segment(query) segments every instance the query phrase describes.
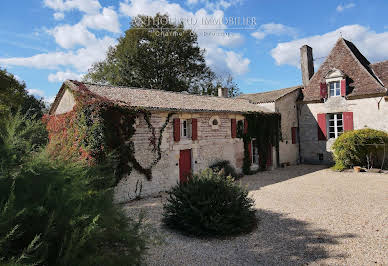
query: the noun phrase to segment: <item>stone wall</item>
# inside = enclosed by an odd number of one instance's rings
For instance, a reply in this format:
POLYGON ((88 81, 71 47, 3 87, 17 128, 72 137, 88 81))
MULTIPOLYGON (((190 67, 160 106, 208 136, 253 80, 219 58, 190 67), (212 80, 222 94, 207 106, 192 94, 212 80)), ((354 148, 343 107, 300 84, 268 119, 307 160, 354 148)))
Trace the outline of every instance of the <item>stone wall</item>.
POLYGON ((331 151, 331 147, 334 142, 334 139, 330 139, 326 141, 318 141, 317 126, 317 114, 322 113, 332 113, 353 112, 354 129, 370 128, 374 129, 383 130, 388 132, 388 102, 382 97, 368 98, 352 100, 347 100, 342 97, 333 97, 328 99, 325 103, 318 103, 302 104, 299 106, 300 110, 300 127, 301 153, 302 161, 306 163, 320 163, 331 164, 333 160, 331 151), (323 160, 319 160, 319 154, 323 154, 323 160))
MULTIPOLYGON (((115 190, 115 201, 120 203, 128 201, 133 199, 137 196, 150 196, 169 189, 179 181, 179 162, 180 150, 192 149, 192 168, 194 173, 206 168, 213 162, 220 159, 228 160, 240 171, 242 166, 244 153, 243 145, 243 141, 237 138, 231 139, 231 118, 244 119, 242 115, 232 115, 220 113, 183 113, 172 116, 170 124, 164 130, 161 148, 162 153, 162 157, 158 164, 153 168, 153 177, 150 182, 141 174, 134 170, 130 175, 122 179, 115 190), (194 141, 190 139, 182 139, 178 142, 174 142, 173 135, 172 119, 176 117, 183 119, 198 118, 198 140, 194 141), (215 128, 209 124, 210 119, 216 116, 221 123, 215 128)), ((144 118, 140 118, 136 124, 136 133, 133 138, 135 146, 135 155, 138 161, 145 166, 149 165, 155 158, 156 154, 152 152, 148 139, 151 135, 144 118)), ((154 112, 151 117, 151 122, 156 129, 156 134, 166 120, 168 113, 158 112, 154 112)))
POLYGON ((75 104, 75 100, 73 95, 71 91, 67 89, 66 89, 56 109, 55 114, 63 114, 72 110, 75 104))
POLYGON ((299 148, 298 143, 292 144, 292 127, 298 127, 298 122, 296 101, 299 96, 299 90, 296 90, 286 95, 275 102, 275 110, 281 114, 282 141, 279 144, 279 159, 280 163, 284 163, 297 164, 299 160, 299 148))

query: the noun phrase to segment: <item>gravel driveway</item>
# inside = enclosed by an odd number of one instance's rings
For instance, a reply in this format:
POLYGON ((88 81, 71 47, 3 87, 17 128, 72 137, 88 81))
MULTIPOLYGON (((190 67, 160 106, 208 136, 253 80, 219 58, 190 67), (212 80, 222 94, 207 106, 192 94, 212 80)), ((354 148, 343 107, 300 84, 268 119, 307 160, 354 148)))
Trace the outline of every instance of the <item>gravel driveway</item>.
POLYGON ((187 237, 171 231, 162 227, 160 221, 165 196, 132 202, 124 206, 127 213, 132 216, 143 210, 147 213, 148 222, 164 239, 162 244, 151 246, 146 258, 149 265, 297 265, 304 264, 335 265, 388 265, 388 174, 357 173, 347 172, 337 173, 319 166, 300 165, 244 177, 240 182, 248 188, 250 197, 254 199, 260 221, 257 229, 250 234, 225 240, 215 239, 199 239, 187 237))

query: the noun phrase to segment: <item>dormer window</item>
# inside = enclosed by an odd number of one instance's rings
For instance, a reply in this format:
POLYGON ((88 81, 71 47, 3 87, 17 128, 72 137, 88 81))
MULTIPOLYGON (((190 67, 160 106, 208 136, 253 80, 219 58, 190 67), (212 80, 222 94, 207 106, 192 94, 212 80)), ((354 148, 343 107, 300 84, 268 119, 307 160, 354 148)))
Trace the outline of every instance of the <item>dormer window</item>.
POLYGON ((329 82, 328 87, 329 85, 329 96, 332 97, 341 96, 341 85, 340 81, 332 81, 334 82, 329 82))

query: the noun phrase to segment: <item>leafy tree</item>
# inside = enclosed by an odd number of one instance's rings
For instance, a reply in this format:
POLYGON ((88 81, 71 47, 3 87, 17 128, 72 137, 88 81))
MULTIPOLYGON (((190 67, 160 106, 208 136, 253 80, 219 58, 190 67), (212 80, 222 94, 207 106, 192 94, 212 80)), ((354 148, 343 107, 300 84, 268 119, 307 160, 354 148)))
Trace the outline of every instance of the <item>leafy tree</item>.
POLYGON ((43 111, 45 107, 43 100, 38 100, 33 96, 28 94, 26 88, 26 84, 17 80, 14 75, 10 73, 5 69, 0 69, 0 117, 8 113, 12 113, 14 114, 20 109, 23 114, 29 114, 30 116, 34 116, 39 119, 43 116, 43 111))
POLYGON ((203 80, 211 80, 215 75, 206 65, 204 57, 204 50, 199 47, 197 41, 197 36, 192 30, 184 29, 183 23, 177 25, 169 21, 169 16, 157 14, 155 17, 139 16, 132 20, 130 29, 127 30, 124 37, 119 38, 117 46, 110 48, 104 61, 94 64, 85 78, 94 82, 125 86, 139 87, 172 91, 189 91, 196 86, 200 85, 203 80))
POLYGON ((218 94, 218 88, 227 88, 228 90, 228 96, 231 97, 235 97, 241 94, 239 88, 237 84, 234 80, 232 75, 228 73, 229 74, 222 74, 214 77, 213 79, 209 80, 205 80, 205 84, 201 87, 198 87, 193 90, 193 93, 195 93, 203 95, 212 95, 217 96, 218 94))

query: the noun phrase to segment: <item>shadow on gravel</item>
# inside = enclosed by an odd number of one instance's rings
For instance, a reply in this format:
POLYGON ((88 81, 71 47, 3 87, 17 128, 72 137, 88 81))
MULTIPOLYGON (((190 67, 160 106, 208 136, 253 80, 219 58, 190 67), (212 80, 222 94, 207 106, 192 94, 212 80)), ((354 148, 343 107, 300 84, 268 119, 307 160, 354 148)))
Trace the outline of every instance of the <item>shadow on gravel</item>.
POLYGON ((322 170, 328 168, 328 166, 320 165, 297 165, 295 166, 291 166, 284 168, 278 168, 271 171, 267 171, 259 172, 253 175, 245 176, 240 180, 243 185, 247 187, 248 191, 261 189, 259 188, 270 185, 288 180, 294 178, 305 175, 322 170))
POLYGON ((252 235, 253 239, 254 247, 250 250, 256 258, 258 264, 273 265, 285 264, 288 265, 294 265, 309 264, 323 259, 334 258, 345 258, 348 256, 343 249, 341 253, 333 254, 334 250, 330 254, 327 250, 327 246, 340 244, 340 241, 344 239, 358 237, 353 234, 333 235, 325 230, 315 229, 310 227, 309 223, 302 221, 285 217, 284 214, 259 209, 257 214, 260 220, 258 230, 252 235))

